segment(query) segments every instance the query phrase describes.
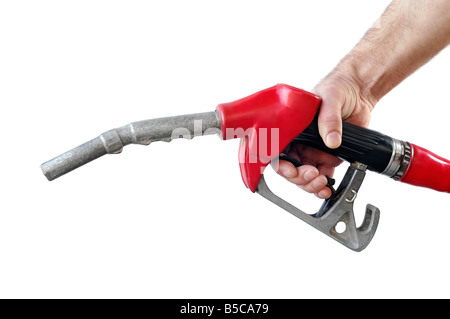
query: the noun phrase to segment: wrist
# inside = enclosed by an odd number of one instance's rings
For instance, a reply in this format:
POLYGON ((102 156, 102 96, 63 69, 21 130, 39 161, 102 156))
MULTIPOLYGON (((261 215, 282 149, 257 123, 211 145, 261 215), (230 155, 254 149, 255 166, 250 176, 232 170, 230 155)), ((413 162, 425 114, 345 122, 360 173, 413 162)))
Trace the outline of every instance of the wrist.
POLYGON ((319 85, 321 87, 333 86, 345 93, 346 99, 345 104, 354 105, 360 101, 369 108, 371 112, 381 97, 376 96, 372 93, 373 85, 375 82, 373 78, 368 77, 374 73, 368 72, 363 74, 361 71, 360 64, 356 59, 347 55, 335 68, 319 85))
POLYGON ((361 55, 359 56, 356 52, 352 52, 347 55, 335 69, 336 76, 341 78, 357 89, 357 94, 364 100, 365 100, 373 106, 375 106, 380 99, 388 92, 387 88, 382 87, 383 79, 386 73, 381 67, 374 64, 373 62, 366 59, 361 55))

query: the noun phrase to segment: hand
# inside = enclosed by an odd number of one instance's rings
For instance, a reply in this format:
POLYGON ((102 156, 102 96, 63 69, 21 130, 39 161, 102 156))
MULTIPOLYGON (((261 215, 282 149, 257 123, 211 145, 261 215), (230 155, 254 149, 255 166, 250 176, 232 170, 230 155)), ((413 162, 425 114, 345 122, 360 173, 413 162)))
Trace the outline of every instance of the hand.
MULTIPOLYGON (((376 103, 375 99, 369 96, 368 92, 365 92, 355 79, 344 75, 338 71, 334 71, 320 83, 316 87, 313 92, 322 98, 322 103, 320 108, 318 120, 319 132, 326 145, 330 148, 336 148, 340 146, 342 137, 342 118, 346 121, 360 126, 367 127, 370 120, 370 114, 376 103)), ((325 199, 331 197, 331 190, 326 186, 327 182, 326 175, 332 177, 335 169, 342 161, 335 157, 307 146, 296 144, 291 144, 285 151, 286 154, 300 160, 304 165, 297 168, 289 162, 285 161, 280 161, 278 167, 277 172, 291 182, 308 192, 313 193, 320 198, 325 199)))

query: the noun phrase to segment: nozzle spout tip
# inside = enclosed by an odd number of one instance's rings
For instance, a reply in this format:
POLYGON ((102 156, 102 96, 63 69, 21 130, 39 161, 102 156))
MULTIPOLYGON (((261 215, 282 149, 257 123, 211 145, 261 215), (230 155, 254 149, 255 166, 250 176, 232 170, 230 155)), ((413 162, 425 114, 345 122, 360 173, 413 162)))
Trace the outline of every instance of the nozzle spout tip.
POLYGON ((56 157, 42 164, 41 167, 43 173, 49 181, 51 181, 83 165, 97 158, 106 154, 107 152, 101 139, 98 137, 56 157))
POLYGON ((49 171, 47 166, 45 165, 48 163, 44 163, 40 165, 41 171, 42 169, 42 172, 47 179, 48 181, 52 181, 54 179, 51 175, 49 171))

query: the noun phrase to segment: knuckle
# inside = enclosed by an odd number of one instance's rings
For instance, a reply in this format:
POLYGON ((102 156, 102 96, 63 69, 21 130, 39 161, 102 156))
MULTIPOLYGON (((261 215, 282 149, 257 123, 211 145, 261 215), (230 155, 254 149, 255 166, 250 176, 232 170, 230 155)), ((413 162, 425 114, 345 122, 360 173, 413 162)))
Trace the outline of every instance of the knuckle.
POLYGON ((311 184, 312 188, 316 190, 316 192, 319 192, 321 190, 326 186, 327 182, 326 178, 325 177, 321 175, 312 181, 311 184))

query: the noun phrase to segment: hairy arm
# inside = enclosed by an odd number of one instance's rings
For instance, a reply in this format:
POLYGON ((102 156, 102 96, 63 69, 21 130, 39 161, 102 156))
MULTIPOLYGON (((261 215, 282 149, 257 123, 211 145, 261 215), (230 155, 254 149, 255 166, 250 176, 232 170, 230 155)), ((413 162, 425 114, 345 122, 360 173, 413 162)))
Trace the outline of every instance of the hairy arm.
MULTIPOLYGON (((450 43, 450 0, 394 0, 357 45, 347 54, 330 74, 315 87, 314 92, 323 98, 319 116, 319 133, 328 147, 336 148, 340 145, 342 137, 342 119, 357 125, 368 126, 371 112, 378 101, 392 89, 450 43)), ((290 148, 289 155, 297 158, 307 165, 297 168, 287 162, 281 161, 277 172, 306 191, 316 194, 319 198, 328 198, 332 193, 325 186, 327 181, 324 175, 333 176, 334 168, 341 162, 327 154, 298 145, 290 148)))
POLYGON ((346 72, 352 73, 364 89, 363 94, 374 104, 398 84, 424 64, 450 43, 450 0, 394 0, 381 17, 356 46, 343 60, 341 67, 350 69, 346 72))

